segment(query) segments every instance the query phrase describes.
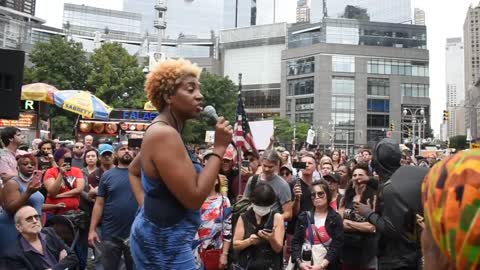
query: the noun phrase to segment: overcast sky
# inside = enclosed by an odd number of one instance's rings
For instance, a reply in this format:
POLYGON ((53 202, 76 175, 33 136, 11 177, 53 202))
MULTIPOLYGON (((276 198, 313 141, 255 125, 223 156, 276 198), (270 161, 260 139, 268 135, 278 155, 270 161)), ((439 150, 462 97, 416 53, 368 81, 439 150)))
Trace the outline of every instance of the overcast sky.
MULTIPOLYGON (((430 51, 430 95, 432 104, 431 111, 432 128, 434 129, 436 134, 439 133, 439 126, 442 120, 442 112, 445 108, 446 100, 445 65, 445 52, 446 38, 463 36, 463 24, 469 4, 477 5, 479 1, 467 0, 412 0, 412 7, 419 7, 426 11, 426 18, 428 42, 428 48, 430 51)), ((37 0, 36 9, 36 16, 47 20, 47 25, 55 27, 61 28, 64 3, 84 4, 97 7, 121 10, 123 1, 121 0, 37 0)), ((283 1, 297 1, 295 0, 280 0, 283 1)))

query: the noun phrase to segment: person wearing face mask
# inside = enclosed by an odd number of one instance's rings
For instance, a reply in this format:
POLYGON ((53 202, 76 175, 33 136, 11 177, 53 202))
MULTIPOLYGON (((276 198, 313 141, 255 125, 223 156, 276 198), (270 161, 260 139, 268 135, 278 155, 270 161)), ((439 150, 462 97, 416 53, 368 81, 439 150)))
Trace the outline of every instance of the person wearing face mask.
POLYGON ((282 269, 283 265, 282 253, 284 234, 285 232, 284 221, 281 214, 275 212, 272 208, 276 201, 276 196, 275 192, 271 186, 265 183, 258 183, 253 190, 251 198, 252 206, 249 210, 239 217, 235 230, 233 242, 233 248, 238 254, 238 260, 235 264, 243 269, 256 270, 273 270, 282 269))
POLYGON ((0 253, 8 248, 18 235, 18 232, 16 231, 13 216, 17 210, 26 205, 33 206, 41 216, 42 211, 42 207, 44 200, 44 196, 39 191, 41 187, 41 183, 32 181, 33 177, 33 173, 36 166, 36 158, 31 154, 24 154, 26 155, 17 156, 17 161, 18 175, 5 183, 3 190, 3 210, 0 210, 0 253))
POLYGON ((332 200, 332 195, 330 191, 329 184, 323 180, 313 182, 310 188, 310 199, 313 205, 312 209, 301 213, 298 218, 293 239, 292 256, 291 263, 288 269, 293 269, 292 264, 294 264, 296 269, 306 270, 341 269, 340 254, 343 244, 343 238, 344 236, 342 218, 330 205, 332 200), (308 256, 308 251, 311 251, 311 256, 308 256))

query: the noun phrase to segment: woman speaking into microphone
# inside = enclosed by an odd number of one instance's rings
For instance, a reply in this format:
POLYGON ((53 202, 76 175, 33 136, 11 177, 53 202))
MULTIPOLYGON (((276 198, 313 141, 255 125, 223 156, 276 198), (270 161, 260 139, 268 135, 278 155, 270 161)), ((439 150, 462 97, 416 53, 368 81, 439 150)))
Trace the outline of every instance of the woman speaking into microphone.
POLYGON ((203 108, 203 97, 201 93, 199 80, 201 69, 187 60, 167 60, 157 65, 147 76, 145 87, 148 98, 160 114, 154 119, 144 135, 140 154, 135 159, 130 166, 130 181, 136 197, 142 206, 132 226, 130 239, 131 251, 137 269, 196 269, 192 249, 192 242, 201 220, 199 209, 213 188, 220 168, 225 150, 232 140, 232 126, 221 116, 216 125, 213 155, 204 169, 187 149, 181 137, 183 126, 188 119, 198 118, 203 108))

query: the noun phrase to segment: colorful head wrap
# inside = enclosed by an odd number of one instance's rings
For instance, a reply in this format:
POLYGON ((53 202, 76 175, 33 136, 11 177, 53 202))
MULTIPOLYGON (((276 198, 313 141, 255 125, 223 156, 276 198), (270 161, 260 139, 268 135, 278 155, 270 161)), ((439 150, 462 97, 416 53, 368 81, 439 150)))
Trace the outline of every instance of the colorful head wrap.
POLYGON ((463 151, 436 164, 426 176, 422 187, 425 221, 432 234, 434 240, 439 248, 449 259, 456 268, 468 270, 478 269, 480 257, 480 150, 463 151))

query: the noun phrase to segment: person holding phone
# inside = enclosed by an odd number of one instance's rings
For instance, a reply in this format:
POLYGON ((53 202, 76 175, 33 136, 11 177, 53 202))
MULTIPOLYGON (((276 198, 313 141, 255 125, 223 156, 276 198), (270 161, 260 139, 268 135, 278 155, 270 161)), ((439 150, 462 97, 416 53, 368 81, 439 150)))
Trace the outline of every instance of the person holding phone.
POLYGON ((72 158, 70 150, 67 148, 60 148, 54 152, 54 160, 58 165, 47 170, 44 176, 44 184, 48 193, 46 203, 49 204, 65 203, 65 207, 60 209, 54 209, 46 211, 49 214, 62 214, 71 210, 79 210, 80 195, 84 188, 84 178, 83 174, 79 168, 73 167, 71 165, 72 158))
POLYGON ((31 153, 22 155, 16 157, 17 161, 18 174, 4 184, 3 193, 3 212, 0 212, 0 251, 4 250, 15 240, 18 235, 13 217, 17 210, 24 206, 29 205, 35 208, 41 216, 42 210, 42 206, 44 201, 44 197, 39 191, 41 187, 41 183, 42 171, 36 171, 36 159, 31 153))
POLYGON ((37 167, 38 169, 43 171, 44 172, 50 168, 56 166, 53 154, 55 144, 53 141, 49 140, 44 140, 39 144, 38 149, 39 147, 39 152, 37 155, 37 167))
POLYGON ((282 254, 285 229, 282 215, 272 209, 276 202, 277 198, 274 190, 269 184, 260 182, 255 187, 251 195, 252 207, 239 217, 235 230, 233 241, 233 248, 239 253, 237 265, 243 269, 255 270, 272 269, 282 269, 283 265, 282 254))

